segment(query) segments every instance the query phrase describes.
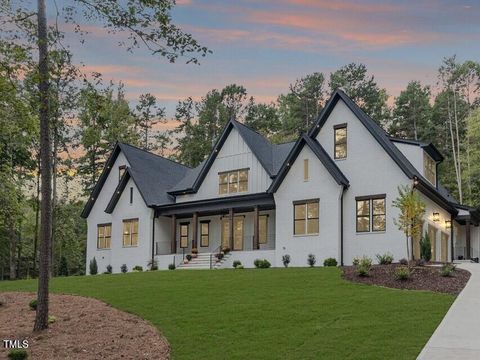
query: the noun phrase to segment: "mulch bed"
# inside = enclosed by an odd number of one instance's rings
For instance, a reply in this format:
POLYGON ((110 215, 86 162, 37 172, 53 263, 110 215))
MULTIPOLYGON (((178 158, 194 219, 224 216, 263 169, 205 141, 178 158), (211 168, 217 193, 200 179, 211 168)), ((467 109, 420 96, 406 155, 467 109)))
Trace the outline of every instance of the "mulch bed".
POLYGON ((423 290, 458 295, 465 286, 470 277, 470 272, 458 268, 452 272, 452 276, 448 277, 444 277, 440 275, 440 267, 436 266, 418 266, 414 267, 410 278, 406 280, 399 280, 394 277, 395 267, 402 266, 399 264, 392 264, 390 265, 373 265, 370 271, 369 276, 365 277, 358 276, 355 271, 355 266, 347 266, 343 267, 343 278, 354 282, 400 289, 419 290, 423 290))
MULTIPOLYGON (((11 293, 0 293, 0 300, 4 303, 0 307, 0 341, 4 339, 28 340, 29 346, 27 350, 29 354, 29 359, 77 359, 81 360, 100 359, 170 359, 170 347, 166 339, 158 333, 157 329, 146 321, 136 316, 118 310, 96 299, 66 295, 50 294, 50 314, 56 317, 56 321, 49 325, 49 329, 36 333, 32 332, 36 312, 29 309, 29 302, 36 298, 36 294, 28 293, 11 293)), ((6 359, 9 350, 4 349, 2 341, 0 351, 0 359, 6 359)))

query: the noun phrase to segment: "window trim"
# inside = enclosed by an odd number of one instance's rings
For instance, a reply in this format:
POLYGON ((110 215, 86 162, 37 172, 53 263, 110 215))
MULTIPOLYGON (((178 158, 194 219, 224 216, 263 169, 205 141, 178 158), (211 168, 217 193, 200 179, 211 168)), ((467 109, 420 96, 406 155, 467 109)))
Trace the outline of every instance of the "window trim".
POLYGON ((241 193, 245 193, 249 191, 248 187, 249 181, 249 174, 250 168, 245 168, 233 169, 231 170, 218 172, 218 194, 222 196, 241 193), (237 179, 236 183, 237 187, 236 186, 237 190, 236 192, 231 192, 230 189, 230 174, 237 172, 237 179), (240 172, 242 171, 246 171, 247 175, 247 180, 245 181, 240 181, 240 172), (221 183, 220 180, 220 176, 223 175, 227 175, 227 182, 225 183, 221 183), (221 185, 226 185, 227 187, 227 192, 223 193, 221 193, 220 188, 221 185), (246 190, 244 190, 240 191, 240 183, 246 183, 247 185, 246 190))
POLYGON ((188 248, 189 237, 190 229, 190 222, 182 222, 178 225, 180 225, 179 230, 179 247, 183 249, 188 248), (182 235, 181 229, 182 231, 182 226, 186 226, 187 228, 187 233, 186 235, 182 235), (182 246, 182 238, 185 238, 186 236, 186 246, 182 246))
POLYGON ((210 233, 210 220, 201 220, 200 223, 200 247, 209 247, 210 233), (202 233, 203 228, 202 226, 203 224, 207 224, 207 232, 206 234, 202 233), (207 245, 203 245, 202 239, 203 241, 203 236, 207 236, 207 245))
POLYGON ((342 160, 347 158, 348 154, 348 128, 347 123, 343 123, 341 124, 337 124, 333 126, 334 132, 333 130, 334 142, 334 160, 342 160), (339 143, 337 143, 336 136, 336 131, 341 129, 345 129, 346 133, 345 140, 345 142, 339 143), (337 157, 337 152, 336 150, 338 145, 342 145, 345 144, 346 151, 345 152, 345 156, 343 157, 337 157))
MULTIPOLYGON (((111 222, 109 223, 103 223, 97 224, 97 250, 111 250, 111 246, 112 230, 112 224, 111 222), (102 227, 108 227, 106 226, 110 226, 110 234, 109 239, 110 237, 110 242, 109 247, 99 247, 99 228, 102 227)), ((105 231, 103 237, 104 241, 106 240, 105 231)))
POLYGON ((126 165, 122 165, 118 167, 119 183, 122 178, 126 170, 127 166, 126 165), (123 170, 123 175, 122 173, 123 170))
POLYGON ((320 199, 318 198, 314 198, 316 199, 298 200, 292 202, 293 208, 293 236, 314 236, 319 234, 320 228, 319 217, 320 219, 320 199), (305 222, 305 232, 300 234, 301 233, 297 234, 295 232, 295 221, 298 220, 303 220, 301 219, 296 219, 295 216, 295 206, 298 205, 304 205, 305 207, 305 218, 303 219, 305 222), (308 209, 307 205, 313 203, 317 203, 318 205, 318 217, 314 218, 309 218, 308 215, 308 209), (314 233, 309 233, 308 230, 308 220, 315 220, 315 218, 318 222, 318 231, 314 233))
POLYGON ((134 247, 138 247, 139 240, 138 236, 139 218, 130 218, 126 219, 123 219, 122 222, 122 247, 127 248, 134 247), (131 225, 130 227, 130 231, 129 235, 130 239, 130 245, 125 245, 124 238, 125 234, 124 233, 124 229, 125 223, 130 222, 128 223, 133 223, 136 221, 137 223, 137 233, 133 233, 132 230, 131 225), (137 235, 137 243, 136 245, 132 245, 132 235, 135 234, 137 235))
POLYGON ((386 232, 387 228, 387 211, 386 194, 377 194, 373 195, 359 196, 355 197, 355 210, 356 232, 357 234, 372 233, 382 233, 386 232), (358 218, 366 218, 367 216, 365 215, 358 216, 358 209, 357 205, 359 201, 368 201, 369 205, 369 213, 368 215, 369 223, 369 227, 367 231, 362 231, 358 229, 358 218), (385 228, 381 230, 373 230, 373 220, 374 216, 385 216, 385 228), (374 200, 384 200, 384 214, 374 214, 373 203, 374 200))

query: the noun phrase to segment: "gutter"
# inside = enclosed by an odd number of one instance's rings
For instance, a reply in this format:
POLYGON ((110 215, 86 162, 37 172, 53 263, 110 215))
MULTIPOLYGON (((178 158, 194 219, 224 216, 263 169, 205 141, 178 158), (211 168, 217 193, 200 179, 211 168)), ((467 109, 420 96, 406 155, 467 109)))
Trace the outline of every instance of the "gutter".
POLYGON ((340 218, 340 265, 343 266, 344 264, 344 193, 347 188, 348 187, 343 186, 342 189, 340 200, 340 213, 341 211, 340 218))
POLYGON ((151 259, 152 263, 151 262, 151 267, 153 267, 155 259, 155 226, 156 210, 153 210, 152 229, 152 255, 151 259))

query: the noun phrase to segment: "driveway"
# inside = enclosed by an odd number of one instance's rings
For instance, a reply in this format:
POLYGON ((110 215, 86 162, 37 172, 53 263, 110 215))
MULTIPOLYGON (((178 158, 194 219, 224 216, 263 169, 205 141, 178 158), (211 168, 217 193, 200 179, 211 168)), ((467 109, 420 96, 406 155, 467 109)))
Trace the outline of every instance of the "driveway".
POLYGON ((433 334, 420 354, 418 359, 454 359, 458 360, 469 359, 480 359, 480 264, 470 263, 462 263, 457 266, 471 272, 471 277, 466 286, 457 298, 442 321, 433 334))

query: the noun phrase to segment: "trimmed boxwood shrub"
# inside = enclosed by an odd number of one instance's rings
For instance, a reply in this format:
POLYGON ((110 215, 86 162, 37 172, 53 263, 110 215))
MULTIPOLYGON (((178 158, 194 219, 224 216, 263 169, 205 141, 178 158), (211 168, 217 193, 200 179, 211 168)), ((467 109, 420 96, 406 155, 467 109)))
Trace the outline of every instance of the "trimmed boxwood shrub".
POLYGON ((403 258, 401 259, 400 259, 399 263, 402 265, 408 265, 408 260, 404 258, 403 258))
POLYGON ((28 354, 26 350, 24 349, 12 349, 8 354, 8 359, 13 360, 23 360, 28 359, 28 354))
POLYGON ((126 273, 128 272, 128 268, 126 264, 122 264, 121 267, 121 271, 122 273, 126 273))
POLYGON ((337 266, 337 260, 334 258, 327 258, 326 260, 325 258, 323 265, 327 267, 332 266, 337 266))
POLYGON ((239 260, 235 260, 234 262, 233 260, 233 268, 237 268, 237 267, 242 265, 240 261, 239 260))
POLYGON ((309 254, 307 258, 307 262, 310 267, 314 267, 314 266, 316 263, 316 258, 314 254, 309 254))
POLYGON ((290 255, 286 254, 282 256, 282 262, 285 268, 287 268, 291 260, 291 259, 290 255))
POLYGON ((135 265, 132 269, 132 271, 143 272, 143 267, 138 265, 135 265))
POLYGON ((190 254, 188 254, 185 256, 188 261, 191 261, 192 259, 192 255, 190 254))
POLYGON ((172 263, 168 265, 168 269, 171 270, 175 270, 176 268, 175 264, 173 263, 172 263))
POLYGON ((264 259, 256 259, 254 262, 254 266, 257 268, 270 268, 271 266, 270 262, 268 260, 264 259))
POLYGON ((455 270, 455 266, 451 264, 446 264, 441 267, 440 272, 441 276, 446 277, 452 276, 452 272, 455 270))
POLYGON ((113 270, 112 266, 110 264, 106 266, 106 272, 107 274, 111 274, 113 270))
POLYGON ((37 309, 37 305, 38 303, 37 299, 33 299, 35 300, 31 300, 29 304, 29 306, 31 310, 35 310, 37 309))

